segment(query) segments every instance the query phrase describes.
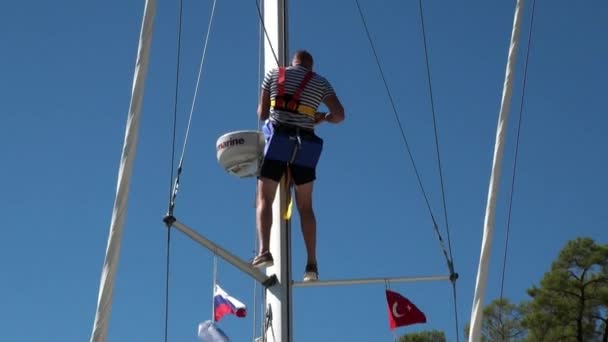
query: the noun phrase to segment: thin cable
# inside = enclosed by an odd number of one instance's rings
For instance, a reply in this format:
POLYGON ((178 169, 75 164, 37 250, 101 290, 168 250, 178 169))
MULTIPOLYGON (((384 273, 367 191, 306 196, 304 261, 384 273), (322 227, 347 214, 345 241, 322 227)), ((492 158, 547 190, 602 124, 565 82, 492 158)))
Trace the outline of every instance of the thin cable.
POLYGON ((173 184, 174 172, 175 156, 176 134, 177 118, 178 104, 180 72, 181 46, 182 23, 183 11, 183 0, 179 0, 178 19, 177 48, 176 54, 177 54, 175 81, 174 104, 173 123, 172 142, 171 161, 169 185, 169 201, 168 207, 169 215, 172 215, 173 207, 173 199, 174 195, 173 184))
POLYGON ((459 342, 459 328, 460 330, 457 306, 457 299, 456 282, 452 280, 452 293, 454 301, 454 306, 455 324, 456 340, 459 342))
POLYGON ((454 302, 455 328, 456 341, 459 342, 459 322, 458 315, 456 283, 453 277, 454 268, 453 263, 453 258, 449 225, 446 200, 444 181, 441 160, 435 108, 430 69, 430 65, 428 53, 427 40, 424 19, 422 0, 418 0, 419 10, 424 49, 430 101, 433 123, 437 161, 439 173, 441 188, 442 201, 447 238, 450 263, 449 261, 450 266, 452 289, 452 294, 454 302))
POLYGON ((256 4, 257 12, 264 31, 265 36, 268 42, 276 62, 277 66, 279 65, 279 61, 274 49, 267 31, 265 25, 262 12, 258 0, 255 0, 256 4))
POLYGON ((252 329, 252 341, 255 341, 256 335, 256 322, 257 316, 256 318, 257 295, 256 297, 257 291, 257 280, 254 279, 253 282, 254 283, 253 290, 252 315, 253 326, 252 329))
MULTIPOLYGON (((257 72, 256 95, 256 99, 260 92, 259 88, 262 81, 262 78, 264 74, 264 67, 262 62, 263 60, 263 45, 264 37, 262 33, 264 29, 262 20, 258 25, 258 67, 257 72)), ((261 122, 257 117, 256 119, 258 132, 261 130, 261 122)))
POLYGON ((511 183, 511 189, 509 201, 508 215, 504 253, 502 269, 500 293, 500 299, 503 300, 504 282, 507 258, 509 237, 511 222, 512 206, 515 189, 516 172, 519 148, 521 127, 523 118, 523 111, 527 76, 528 64, 532 39, 535 7, 535 0, 532 0, 532 7, 530 23, 530 27, 527 45, 526 57, 524 67, 522 90, 522 96, 520 104, 518 123, 517 129, 515 150, 513 168, 511 183))
POLYGON ((192 102, 185 137, 180 160, 180 168, 182 166, 186 148, 190 130, 191 126, 192 119, 197 97, 200 83, 202 75, 203 67, 205 59, 210 35, 215 12, 216 4, 216 0, 213 0, 212 8, 209 22, 206 35, 200 64, 192 102))
MULTIPOLYGON (((173 127, 172 138, 171 169, 169 193, 168 215, 173 215, 173 185, 172 185, 174 174, 175 152, 177 118, 177 114, 179 90, 179 80, 180 70, 181 48, 182 21, 183 13, 183 0, 179 0, 178 19, 178 25, 177 42, 175 87, 174 100, 173 127)), ((168 342, 169 305, 170 273, 170 253, 171 227, 169 224, 167 227, 166 252, 165 277, 165 298, 164 341, 168 342)))
POLYGON ((431 80, 430 65, 428 53, 427 42, 424 20, 422 0, 419 0, 419 9, 423 39, 427 75, 431 109, 433 121, 434 134, 436 151, 441 187, 442 201, 444 213, 444 218, 446 226, 446 230, 450 259, 453 261, 450 233, 448 219, 444 182, 441 160, 440 153, 438 133, 436 119, 436 114, 431 80))
MULTIPOLYGON (((263 57, 263 50, 264 36, 262 32, 265 31, 264 23, 261 19, 258 24, 258 59, 257 80, 257 84, 255 89, 257 89, 256 96, 260 93, 260 85, 263 79, 264 75, 263 57)), ((263 155, 262 146, 263 142, 258 139, 257 144, 257 151, 260 151, 260 156, 258 159, 258 170, 260 170, 263 159, 263 155)), ((257 198, 259 189, 256 180, 256 189, 253 204, 254 208, 257 208, 257 198)), ((262 133, 262 121, 260 121, 256 114, 257 128, 258 133, 262 133)), ((259 9, 259 4, 258 7, 258 14, 260 14, 259 9)), ((272 50, 272 47, 269 40, 270 46, 272 50)), ((257 0, 256 1, 257 6, 257 0)), ((274 49, 273 52, 274 55, 274 49)), ((278 59, 277 62, 278 65, 278 59)))
POLYGON ((192 121, 195 104, 202 75, 202 72, 205 58, 213 20, 215 11, 216 4, 216 0, 214 0, 212 6, 208 28, 205 40, 200 64, 192 102, 191 107, 181 154, 180 160, 178 166, 170 202, 170 213, 172 213, 175 202, 176 197, 179 189, 180 177, 182 172, 184 159, 192 121))
POLYGON ((268 319, 269 310, 270 306, 266 307, 267 289, 263 287, 262 290, 262 302, 264 303, 261 307, 261 316, 260 320, 262 333, 262 338, 263 342, 267 342, 267 328, 269 324, 268 319))
POLYGON ((215 322, 215 292, 218 281, 217 272, 217 255, 214 250, 213 259, 213 278, 212 297, 212 301, 211 320, 215 322))
MULTIPOLYGON (((257 323, 256 311, 257 305, 257 288, 258 282, 254 278, 253 283, 253 297, 252 310, 253 314, 252 319, 253 323, 252 332, 252 341, 255 341, 256 337, 257 323)), ((264 315, 263 313, 264 301, 262 300, 261 310, 260 315, 260 319, 263 324, 264 315)), ((254 248, 252 252, 253 256, 255 257, 257 245, 257 239, 254 239, 254 248)), ((264 287, 261 287, 261 290, 264 291, 264 287)))
MULTIPOLYGON (((263 45, 264 37, 262 33, 263 27, 263 21, 258 21, 258 60, 257 77, 256 90, 259 87, 262 80, 263 68, 262 64, 263 54, 263 45)), ((257 311, 257 287, 258 283, 256 279, 253 282, 253 314, 252 341, 255 341, 256 337, 257 325, 256 315, 257 311)), ((264 301, 262 300, 260 315, 260 320, 262 327, 264 323, 264 301)), ((254 238, 253 248, 252 252, 254 258, 257 250, 257 239, 254 238)), ((257 211, 257 196, 258 192, 257 181, 254 202, 254 207, 257 211)), ((259 133, 261 130, 261 120, 257 120, 257 129, 259 133)), ((258 138, 258 151, 261 151, 261 143, 258 138)), ((257 231, 254 226, 254 237, 257 231)), ((263 336, 263 331, 260 331, 262 338, 263 336)), ((265 287, 260 287, 263 292, 265 287)), ((259 297, 262 297, 261 292, 259 297)), ((264 330, 261 327, 260 330, 264 330)))
POLYGON ((406 149, 417 179, 418 184, 423 196, 433 224, 433 226, 437 235, 449 268, 451 272, 453 268, 451 258, 449 257, 439 230, 437 222, 433 214, 428 197, 424 189, 419 172, 417 168, 408 142, 402 125, 397 112, 396 107, 381 66, 378 55, 375 48, 363 13, 358 0, 355 0, 361 18, 378 67, 386 90, 393 110, 394 115, 401 133, 402 138, 405 144, 406 149))
POLYGON ((169 305, 169 297, 170 263, 170 246, 171 230, 170 226, 167 230, 166 253, 165 277, 165 312, 164 341, 167 342, 168 340, 168 329, 169 309, 168 311, 169 305))

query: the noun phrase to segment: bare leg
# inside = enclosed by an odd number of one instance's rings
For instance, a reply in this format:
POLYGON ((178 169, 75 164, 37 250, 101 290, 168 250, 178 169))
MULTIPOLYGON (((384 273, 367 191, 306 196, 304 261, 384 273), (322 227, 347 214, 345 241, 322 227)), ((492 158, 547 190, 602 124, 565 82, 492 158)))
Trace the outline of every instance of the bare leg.
POLYGON ((258 238, 258 249, 259 247, 258 256, 269 251, 271 226, 272 224, 272 206, 275 196, 278 184, 277 182, 267 178, 260 177, 258 180, 258 190, 256 215, 258 238))
POLYGON ((313 182, 309 182, 301 185, 296 186, 296 200, 301 222, 301 228, 307 252, 307 264, 311 265, 317 263, 316 256, 316 220, 312 205, 312 198, 313 182))

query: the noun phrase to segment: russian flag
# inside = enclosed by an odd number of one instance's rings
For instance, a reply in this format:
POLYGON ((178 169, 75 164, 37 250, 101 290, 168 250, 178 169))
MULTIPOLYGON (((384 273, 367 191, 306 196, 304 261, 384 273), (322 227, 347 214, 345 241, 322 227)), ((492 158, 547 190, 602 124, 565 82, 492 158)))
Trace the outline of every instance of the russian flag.
POLYGON ((220 286, 216 284, 214 291, 214 320, 218 321, 224 316, 228 314, 233 314, 239 317, 246 317, 246 306, 241 302, 226 293, 220 286))

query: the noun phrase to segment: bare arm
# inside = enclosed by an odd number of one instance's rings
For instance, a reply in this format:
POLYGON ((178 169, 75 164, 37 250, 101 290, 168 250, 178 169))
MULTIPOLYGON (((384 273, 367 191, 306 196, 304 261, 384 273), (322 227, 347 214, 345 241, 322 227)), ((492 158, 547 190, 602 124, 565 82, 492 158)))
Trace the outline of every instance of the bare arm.
POLYGON ((324 99, 324 103, 327 107, 329 109, 329 113, 325 116, 325 120, 332 123, 340 123, 345 119, 344 108, 335 94, 331 94, 324 99))
POLYGON ((268 119, 269 115, 270 103, 270 95, 269 91, 263 89, 261 93, 258 107, 257 112, 259 120, 262 121, 268 119))

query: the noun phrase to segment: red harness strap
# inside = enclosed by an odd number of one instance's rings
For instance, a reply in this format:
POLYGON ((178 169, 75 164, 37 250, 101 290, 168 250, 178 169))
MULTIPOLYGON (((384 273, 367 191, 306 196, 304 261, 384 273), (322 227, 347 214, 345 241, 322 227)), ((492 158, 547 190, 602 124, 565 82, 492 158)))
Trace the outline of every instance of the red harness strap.
POLYGON ((275 107, 281 109, 287 109, 293 111, 297 111, 299 106, 299 99, 303 91, 313 76, 313 72, 309 70, 293 95, 286 101, 289 96, 286 96, 285 91, 286 71, 285 67, 279 67, 278 84, 278 91, 277 96, 275 100, 275 107))
POLYGON ((286 75, 284 66, 279 68, 278 85, 278 96, 282 97, 284 94, 284 86, 286 79, 286 75))

